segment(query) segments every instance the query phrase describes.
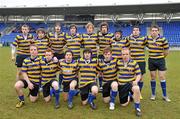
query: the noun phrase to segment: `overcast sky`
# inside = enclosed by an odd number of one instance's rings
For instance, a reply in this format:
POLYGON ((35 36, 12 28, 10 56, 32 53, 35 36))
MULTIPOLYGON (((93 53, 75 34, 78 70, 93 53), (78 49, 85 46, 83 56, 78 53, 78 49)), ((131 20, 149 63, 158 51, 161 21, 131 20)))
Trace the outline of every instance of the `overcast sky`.
POLYGON ((23 7, 24 5, 28 7, 32 7, 43 6, 60 6, 79 6, 94 5, 92 6, 101 5, 112 5, 116 4, 117 5, 134 4, 143 4, 162 3, 166 3, 179 2, 180 4, 180 0, 0 0, 0 7, 6 6, 7 7, 23 7))

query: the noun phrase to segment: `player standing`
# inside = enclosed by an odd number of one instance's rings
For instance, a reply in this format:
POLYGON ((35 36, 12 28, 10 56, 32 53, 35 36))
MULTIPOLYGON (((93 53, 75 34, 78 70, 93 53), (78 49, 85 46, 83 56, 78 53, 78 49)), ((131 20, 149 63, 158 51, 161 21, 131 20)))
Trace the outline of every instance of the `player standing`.
POLYGON ((116 30, 113 38, 111 39, 113 40, 111 44, 112 52, 112 57, 117 59, 121 59, 122 58, 121 53, 122 48, 127 47, 129 47, 129 43, 127 39, 124 39, 122 35, 122 31, 120 30, 116 30))
POLYGON ((155 100, 156 92, 155 94, 156 84, 156 79, 157 73, 158 71, 158 75, 160 80, 163 96, 163 99, 168 102, 172 101, 168 98, 166 91, 166 76, 165 78, 166 70, 166 64, 165 59, 168 54, 169 50, 169 45, 167 39, 160 35, 159 33, 160 31, 158 26, 152 26, 151 29, 151 35, 149 36, 147 36, 147 46, 149 49, 149 57, 148 62, 151 78, 151 86, 152 94, 150 99, 153 100, 155 100))
POLYGON ((71 24, 69 29, 69 33, 66 33, 65 37, 66 43, 66 45, 67 49, 72 51, 74 55, 74 59, 76 59, 80 58, 80 51, 82 39, 80 35, 80 34, 77 33, 77 26, 75 24, 71 24))
POLYGON ((97 52, 98 48, 97 50, 98 41, 98 37, 96 33, 94 33, 94 25, 90 22, 88 23, 87 23, 86 27, 87 33, 82 34, 82 44, 84 47, 85 48, 90 48, 92 51, 92 58, 97 58, 97 52))
POLYGON ((46 36, 46 33, 44 29, 43 28, 39 28, 39 30, 38 28, 36 32, 37 36, 34 41, 34 42, 38 47, 38 56, 40 56, 40 58, 44 57, 45 56, 45 52, 49 47, 50 43, 49 45, 49 40, 46 36))
POLYGON ((17 67, 16 81, 17 80, 19 80, 21 75, 21 69, 24 59, 30 56, 29 49, 29 47, 33 40, 33 35, 31 34, 29 34, 29 26, 27 25, 23 25, 21 28, 22 34, 16 36, 15 40, 12 45, 12 61, 15 61, 15 63, 17 67))
MULTIPOLYGON (((134 26, 133 29, 132 33, 129 37, 125 38, 129 41, 130 45, 131 58, 138 63, 139 67, 140 67, 141 73, 142 74, 141 79, 138 83, 139 87, 140 87, 140 91, 142 90, 143 86, 144 82, 143 84, 144 75, 146 72, 146 68, 145 55, 146 39, 145 37, 141 36, 140 35, 140 28, 138 26, 134 26)), ((142 100, 142 95, 141 98, 142 100)))

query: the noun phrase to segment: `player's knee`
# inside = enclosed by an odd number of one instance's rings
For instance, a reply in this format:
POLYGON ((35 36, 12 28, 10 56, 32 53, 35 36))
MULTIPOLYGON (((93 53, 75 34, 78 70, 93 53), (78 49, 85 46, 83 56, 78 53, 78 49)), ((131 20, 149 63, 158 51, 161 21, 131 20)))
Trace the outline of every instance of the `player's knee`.
POLYGON ((124 107, 127 106, 129 104, 129 100, 128 102, 122 104, 120 105, 124 107))
POLYGON ((91 90, 92 94, 96 95, 98 92, 98 87, 97 86, 93 86, 91 90))
POLYGON ((14 86, 15 89, 19 89, 20 87, 20 85, 17 81, 14 86))
POLYGON ((114 81, 113 83, 112 81, 111 87, 113 91, 117 91, 118 89, 118 83, 114 81))
POLYGON ((70 84, 70 89, 73 90, 74 90, 77 84, 77 82, 76 81, 72 81, 70 84))
POLYGON ((133 92, 136 93, 140 93, 140 89, 139 86, 136 85, 132 87, 133 92))
POLYGON ((59 85, 57 81, 55 81, 52 83, 52 87, 56 90, 60 89, 59 88, 59 85))
POLYGON ((32 96, 34 97, 30 96, 30 102, 35 103, 36 102, 38 97, 36 97, 32 96))
POLYGON ((44 99, 46 103, 50 102, 51 98, 50 96, 46 97, 44 99))
POLYGON ((87 100, 83 101, 82 100, 82 105, 86 105, 87 104, 87 100))
POLYGON ((110 97, 105 97, 104 99, 103 97, 103 102, 107 104, 108 103, 110 102, 110 97))
POLYGON ((15 89, 20 89, 24 86, 23 85, 21 81, 17 81, 14 86, 15 89))

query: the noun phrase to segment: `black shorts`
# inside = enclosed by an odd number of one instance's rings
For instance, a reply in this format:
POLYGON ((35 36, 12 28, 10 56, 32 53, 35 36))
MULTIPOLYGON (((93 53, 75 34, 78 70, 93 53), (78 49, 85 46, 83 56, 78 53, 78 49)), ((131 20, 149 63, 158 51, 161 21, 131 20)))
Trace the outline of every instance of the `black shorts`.
POLYGON ((62 54, 54 53, 54 57, 55 57, 59 60, 64 58, 64 54, 62 54))
POLYGON ((22 67, 23 62, 25 58, 29 57, 29 55, 18 55, 16 56, 16 60, 15 64, 18 68, 22 67))
MULTIPOLYGON (((30 82, 33 84, 34 88, 32 89, 33 90, 29 89, 31 97, 32 96, 37 96, 39 91, 39 85, 33 82, 30 82)), ((26 80, 20 80, 23 82, 24 86, 24 88, 27 88, 28 86, 28 82, 27 84, 26 80)))
POLYGON ((166 68, 166 63, 164 58, 156 59, 149 58, 148 61, 148 66, 150 71, 154 71, 158 70, 160 71, 164 71, 168 68, 166 68))
POLYGON ((50 87, 52 87, 52 83, 55 81, 58 81, 54 79, 44 85, 42 88, 43 88, 43 95, 44 97, 48 97, 50 94, 50 87))
POLYGON ((119 85, 118 88, 119 94, 119 98, 120 104, 124 104, 124 103, 128 102, 128 96, 130 91, 132 94, 132 84, 131 83, 127 83, 123 85, 119 85))
POLYGON ((98 86, 97 85, 94 81, 93 83, 91 83, 87 85, 84 87, 82 87, 80 88, 81 100, 84 101, 88 98, 89 92, 91 92, 91 88, 94 86, 98 86))
POLYGON ((63 85, 63 92, 69 92, 70 88, 70 83, 74 80, 78 81, 75 79, 72 80, 68 82, 64 82, 62 83, 63 85))
POLYGON ((109 81, 105 83, 104 83, 102 92, 103 96, 103 98, 108 97, 110 96, 111 86, 112 82, 115 82, 113 81, 109 81))
POLYGON ((142 75, 146 73, 146 62, 137 62, 141 71, 141 73, 142 75))

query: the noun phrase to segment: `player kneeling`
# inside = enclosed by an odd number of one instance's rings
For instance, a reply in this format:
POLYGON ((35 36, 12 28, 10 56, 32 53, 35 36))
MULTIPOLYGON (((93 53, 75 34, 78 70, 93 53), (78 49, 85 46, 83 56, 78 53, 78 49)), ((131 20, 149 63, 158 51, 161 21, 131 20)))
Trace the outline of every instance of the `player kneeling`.
POLYGON ((104 58, 103 59, 99 59, 99 69, 102 75, 103 81, 103 89, 102 91, 103 95, 103 99, 105 103, 109 103, 110 105, 109 109, 112 110, 116 109, 115 108, 115 99, 117 95, 118 90, 117 75, 117 67, 116 69, 117 63, 117 59, 113 58, 112 57, 112 51, 110 47, 108 47, 104 49, 103 54, 104 58))
POLYGON ((141 72, 139 67, 137 63, 131 59, 130 58, 130 53, 129 49, 123 49, 122 52, 122 60, 119 60, 117 63, 118 73, 118 82, 119 84, 118 89, 119 93, 120 103, 122 106, 127 106, 129 104, 130 100, 129 93, 133 93, 133 97, 134 101, 136 114, 137 116, 141 116, 140 103, 140 91, 139 87, 137 83, 138 83, 141 77, 141 72))
POLYGON ((60 59, 59 65, 63 78, 63 92, 64 90, 63 95, 64 101, 67 101, 68 99, 68 108, 71 109, 73 108, 73 98, 77 93, 78 91, 75 89, 77 85, 77 76, 78 64, 76 60, 73 60, 73 52, 71 50, 67 50, 65 53, 65 59, 61 60, 60 59))
POLYGON ((30 92, 29 95, 30 93, 29 97, 31 102, 35 102, 37 100, 38 96, 39 87, 40 83, 41 73, 40 60, 41 60, 38 56, 38 49, 37 45, 32 44, 31 46, 30 44, 30 57, 26 58, 23 63, 22 69, 22 73, 23 79, 16 82, 15 85, 15 89, 17 93, 19 100, 20 101, 16 104, 16 108, 20 108, 21 107, 25 104, 24 99, 24 94, 22 90, 23 88, 27 88, 28 87, 30 92))
POLYGON ((51 49, 47 49, 45 53, 45 58, 44 58, 40 61, 41 69, 42 70, 41 73, 41 82, 43 90, 43 94, 45 102, 49 102, 51 100, 50 91, 51 86, 55 91, 55 107, 56 109, 59 108, 59 85, 57 80, 56 79, 56 74, 58 67, 58 60, 56 61, 54 60, 53 55, 53 51, 51 49))
POLYGON ((97 75, 97 59, 92 59, 92 53, 90 49, 85 49, 83 52, 83 58, 81 58, 78 62, 80 77, 80 82, 79 80, 80 88, 80 92, 81 96, 82 104, 85 105, 88 103, 89 103, 91 108, 94 109, 96 109, 97 108, 95 104, 94 103, 94 99, 95 99, 98 92, 98 89, 96 81, 97 75))

